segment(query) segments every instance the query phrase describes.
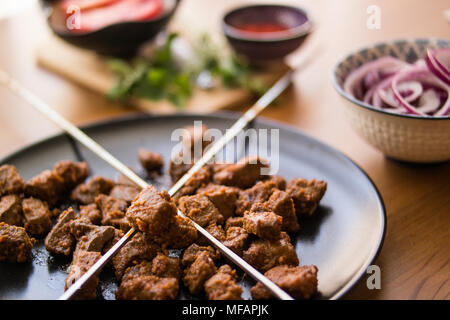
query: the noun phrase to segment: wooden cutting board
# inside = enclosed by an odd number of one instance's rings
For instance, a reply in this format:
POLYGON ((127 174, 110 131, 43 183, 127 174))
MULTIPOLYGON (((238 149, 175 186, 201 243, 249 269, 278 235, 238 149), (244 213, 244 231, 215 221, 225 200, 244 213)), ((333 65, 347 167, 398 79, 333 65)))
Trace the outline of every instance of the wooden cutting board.
MULTIPOLYGON (((104 58, 93 52, 75 47, 52 35, 38 46, 36 52, 37 63, 41 66, 65 78, 100 94, 105 95, 113 85, 114 81, 114 75, 107 69, 104 58)), ((222 87, 218 87, 207 90, 196 88, 187 105, 182 109, 178 108, 169 102, 162 100, 156 101, 140 99, 131 100, 131 104, 139 109, 156 113, 172 113, 181 110, 188 112, 206 113, 251 102, 252 98, 252 94, 245 90, 239 89, 233 89, 222 87)), ((283 66, 279 66, 264 73, 259 73, 258 77, 265 81, 268 85, 274 82, 288 68, 283 66)))

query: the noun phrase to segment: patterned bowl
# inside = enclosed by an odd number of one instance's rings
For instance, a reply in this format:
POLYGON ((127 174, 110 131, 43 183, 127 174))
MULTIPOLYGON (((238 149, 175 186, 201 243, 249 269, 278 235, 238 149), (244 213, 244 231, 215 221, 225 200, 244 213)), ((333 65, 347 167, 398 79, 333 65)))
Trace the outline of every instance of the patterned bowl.
POLYGON ((390 55, 409 62, 413 62, 420 58, 426 57, 426 49, 450 47, 450 40, 443 39, 426 38, 428 39, 408 39, 396 40, 380 43, 357 51, 349 55, 340 61, 333 70, 332 79, 334 87, 343 98, 346 116, 354 130, 365 140, 391 158, 404 161, 423 163, 440 162, 450 160, 450 117, 424 117, 400 114, 395 114, 383 111, 352 97, 343 90, 343 82, 350 71, 358 67, 364 63, 380 57, 390 55))

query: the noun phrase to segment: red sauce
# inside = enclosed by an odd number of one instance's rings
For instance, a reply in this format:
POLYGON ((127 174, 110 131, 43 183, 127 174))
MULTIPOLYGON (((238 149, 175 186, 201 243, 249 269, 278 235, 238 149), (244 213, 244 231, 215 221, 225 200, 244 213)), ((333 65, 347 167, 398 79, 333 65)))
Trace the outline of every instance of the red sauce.
POLYGON ((245 23, 235 26, 237 29, 248 32, 263 33, 267 33, 285 31, 289 29, 289 27, 284 26, 280 24, 268 22, 264 22, 258 23, 248 22, 250 23, 245 23))

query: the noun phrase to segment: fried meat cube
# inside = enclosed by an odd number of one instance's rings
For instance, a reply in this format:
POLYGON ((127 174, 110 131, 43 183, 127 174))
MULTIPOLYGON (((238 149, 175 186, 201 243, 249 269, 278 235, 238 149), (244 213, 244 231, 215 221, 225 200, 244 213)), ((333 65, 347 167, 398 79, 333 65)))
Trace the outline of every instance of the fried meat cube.
POLYGON ((94 202, 96 197, 100 194, 109 194, 111 190, 114 186, 114 182, 109 179, 97 176, 92 179, 86 183, 78 185, 71 193, 71 199, 79 202, 86 205, 94 202))
MULTIPOLYGON (((223 227, 214 223, 205 227, 205 230, 213 236, 213 237, 222 242, 226 240, 226 233, 223 228, 223 227)), ((208 246, 210 242, 207 239, 207 238, 202 235, 200 235, 198 241, 197 239, 197 244, 204 246, 208 246)))
POLYGON ((66 210, 59 216, 58 221, 49 233, 45 239, 45 246, 48 251, 55 254, 60 254, 68 256, 72 252, 75 243, 75 239, 70 230, 70 222, 76 219, 76 212, 70 207, 66 210))
POLYGON ((276 266, 285 264, 292 266, 297 266, 299 262, 295 249, 290 242, 290 238, 285 232, 281 232, 280 237, 278 240, 259 239, 252 242, 247 250, 243 252, 243 258, 254 267, 262 272, 264 272, 276 266))
POLYGON ((224 222, 224 218, 213 204, 208 197, 200 195, 195 195, 191 196, 185 196, 179 199, 179 209, 185 214, 192 219, 201 226, 204 227, 213 224, 221 224, 224 222))
POLYGON ((50 205, 54 204, 58 201, 59 197, 64 189, 64 180, 55 171, 49 170, 45 170, 27 181, 25 185, 25 193, 27 196, 36 198, 45 201, 50 205))
POLYGON ((157 253, 161 251, 161 247, 150 239, 145 233, 138 232, 129 242, 125 244, 113 258, 112 261, 115 271, 116 278, 119 280, 121 279, 127 267, 131 265, 135 261, 147 260, 151 261, 157 254, 157 253))
POLYGON ((177 279, 173 278, 162 278, 152 275, 147 276, 140 276, 134 277, 122 282, 116 294, 116 299, 121 300, 173 300, 177 297, 179 289, 179 284, 177 279))
POLYGON ((261 169, 269 166, 265 162, 259 158, 252 157, 248 157, 241 160, 235 164, 230 164, 224 167, 219 171, 214 174, 213 178, 213 182, 216 184, 239 187, 240 188, 247 188, 252 186, 257 180, 261 178, 261 169))
POLYGON ((243 291, 241 287, 236 283, 237 276, 236 275, 236 271, 232 269, 229 265, 222 265, 218 270, 218 272, 206 281, 204 286, 206 294, 208 300, 242 300, 241 296, 243 291))
POLYGON ((37 236, 41 236, 47 234, 51 230, 52 226, 52 222, 51 220, 52 214, 49 209, 47 203, 35 198, 26 198, 22 200, 22 209, 24 216, 24 226, 26 230, 29 234, 37 236))
POLYGON ((178 203, 179 199, 184 196, 189 195, 194 195, 198 189, 208 184, 211 180, 211 171, 209 166, 204 166, 196 172, 189 178, 181 189, 175 194, 173 198, 176 203, 178 203))
MULTIPOLYGON (((318 286, 317 274, 318 270, 316 266, 312 265, 308 266, 298 266, 294 267, 285 265, 280 265, 268 270, 265 274, 265 276, 296 299, 308 299, 317 292, 317 284, 318 286)), ((259 281, 255 286, 251 288, 251 293, 254 300, 274 298, 269 290, 265 288, 259 281)))
MULTIPOLYGON (((72 263, 68 269, 69 273, 65 281, 65 290, 67 290, 80 278, 102 257, 100 252, 93 251, 75 250, 74 257, 72 263)), ((98 274, 91 277, 75 294, 72 298, 78 300, 87 299, 91 300, 97 298, 96 291, 99 280, 98 274)))
POLYGON ((244 214, 243 227, 248 233, 254 234, 261 238, 268 239, 278 239, 280 235, 282 223, 282 217, 278 215, 271 211, 253 212, 255 211, 248 211, 244 214))
POLYGON ((140 191, 138 187, 127 185, 115 185, 111 191, 109 195, 114 198, 126 201, 129 205, 139 193, 140 191))
POLYGON ((146 260, 142 260, 131 266, 126 269, 123 276, 122 277, 121 281, 123 282, 135 277, 146 276, 153 275, 152 272, 152 268, 153 266, 151 261, 146 260))
POLYGON ((212 276, 217 272, 214 262, 208 253, 204 251, 200 251, 197 255, 195 260, 184 272, 183 282, 188 289, 191 294, 197 294, 201 293, 204 287, 204 283, 212 276))
POLYGON ((290 180, 287 186, 286 191, 292 198, 294 202, 296 214, 300 216, 304 215, 309 216, 313 214, 326 191, 327 183, 324 181, 312 179, 310 180, 306 180, 302 178, 298 178, 290 180))
POLYGON ((101 224, 113 226, 127 232, 131 228, 125 213, 129 204, 124 200, 116 199, 110 196, 100 194, 95 198, 95 202, 100 210, 102 214, 101 224))
POLYGON ((81 218, 85 219, 89 221, 93 224, 99 225, 101 223, 102 217, 102 213, 99 209, 96 203, 90 203, 92 204, 85 205, 81 205, 79 214, 81 218))
POLYGON ((162 253, 158 253, 156 257, 152 261, 152 267, 151 272, 152 274, 161 278, 165 277, 168 278, 173 278, 180 279, 182 275, 182 272, 180 263, 180 259, 176 257, 171 257, 162 253))
POLYGON ((194 262, 200 252, 205 252, 209 255, 212 260, 218 260, 220 257, 220 252, 212 247, 210 246, 201 246, 197 244, 193 244, 186 248, 183 254, 182 259, 181 261, 183 266, 188 266, 194 262))
POLYGON ((150 234, 154 236, 160 236, 168 233, 170 225, 174 224, 177 213, 177 209, 173 201, 166 191, 159 192, 154 186, 150 186, 141 191, 127 210, 126 215, 131 225, 136 229, 150 234))
POLYGON ((243 223, 244 217, 237 216, 239 217, 231 217, 226 220, 225 226, 225 230, 229 229, 231 227, 243 227, 243 223))
POLYGON ((264 180, 267 182, 269 182, 269 181, 273 183, 277 189, 281 190, 285 190, 286 188, 286 180, 282 177, 278 175, 271 175, 273 176, 268 176, 268 179, 264 180))
POLYGON ((29 237, 24 228, 16 226, 9 225, 3 222, 0 222, 0 261, 5 262, 26 262, 30 258, 31 252, 35 242, 35 239, 29 237))
POLYGON ((274 190, 268 201, 265 203, 266 207, 278 215, 282 217, 282 230, 288 232, 297 232, 300 228, 297 217, 295 211, 294 203, 291 197, 287 192, 278 190, 274 190))
POLYGON ((163 166, 163 160, 161 154, 155 153, 147 150, 143 148, 138 149, 138 157, 140 162, 142 166, 146 171, 148 175, 149 175, 155 172, 160 172, 163 166))
POLYGON ((274 191, 277 190, 277 185, 274 181, 270 180, 261 181, 252 187, 248 189, 244 190, 239 193, 238 199, 236 202, 236 215, 241 216, 246 212, 250 210, 253 204, 258 203, 262 203, 268 200, 274 191))
POLYGON ((185 218, 177 215, 174 220, 170 225, 168 230, 166 233, 154 234, 151 235, 152 239, 159 244, 164 248, 181 249, 186 248, 198 239, 198 234, 196 229, 192 222, 189 218, 185 218))
POLYGON ((70 190, 79 184, 84 182, 89 175, 89 170, 86 162, 75 162, 67 160, 57 162, 54 166, 53 170, 56 174, 62 178, 65 191, 66 190, 70 190))
POLYGON ((0 196, 8 194, 18 194, 22 192, 24 188, 24 181, 20 175, 16 167, 12 165, 5 164, 5 165, 0 166, 0 196))
POLYGON ((169 174, 173 183, 177 182, 185 173, 189 171, 189 169, 193 166, 194 162, 193 161, 189 161, 188 163, 183 162, 180 155, 180 159, 177 160, 173 159, 170 161, 169 168, 169 174))
POLYGON ((227 247, 237 254, 241 256, 244 249, 245 249, 247 245, 248 235, 247 231, 243 228, 239 227, 231 227, 226 230, 226 239, 222 243, 227 247))
POLYGON ((23 226, 23 219, 21 201, 20 197, 14 194, 4 195, 6 196, 1 197, 0 202, 0 222, 4 222, 10 225, 23 226))
POLYGON ((208 197, 209 199, 219 211, 225 219, 227 219, 233 216, 235 212, 236 206, 236 202, 239 193, 239 189, 232 187, 217 185, 211 183, 206 186, 198 190, 197 189, 197 194, 203 195, 208 197))

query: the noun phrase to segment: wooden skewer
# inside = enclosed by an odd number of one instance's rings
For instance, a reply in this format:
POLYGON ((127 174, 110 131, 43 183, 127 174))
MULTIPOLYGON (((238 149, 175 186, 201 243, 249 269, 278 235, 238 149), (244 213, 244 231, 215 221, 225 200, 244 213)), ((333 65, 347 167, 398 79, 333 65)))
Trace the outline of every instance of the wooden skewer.
MULTIPOLYGON (((43 101, 31 92, 23 87, 6 73, 0 69, 0 82, 18 96, 26 101, 37 110, 102 159, 108 163, 114 168, 123 174, 141 188, 149 187, 148 183, 141 178, 96 142, 50 107, 43 101)), ((213 145, 193 167, 169 190, 169 194, 172 196, 184 185, 187 180, 205 164, 245 127, 260 112, 266 107, 290 84, 293 70, 289 70, 286 74, 271 87, 242 117, 238 119, 222 138, 217 141, 213 145)), ((277 298, 284 300, 293 300, 293 298, 231 250, 225 246, 198 224, 191 220, 198 232, 208 239, 208 241, 218 249, 228 258, 245 272, 268 288, 277 298)), ((81 277, 58 299, 61 300, 68 300, 94 275, 98 273, 101 269, 118 251, 135 234, 136 230, 132 228, 110 249, 81 277)), ((186 217, 179 209, 178 216, 186 217)))

